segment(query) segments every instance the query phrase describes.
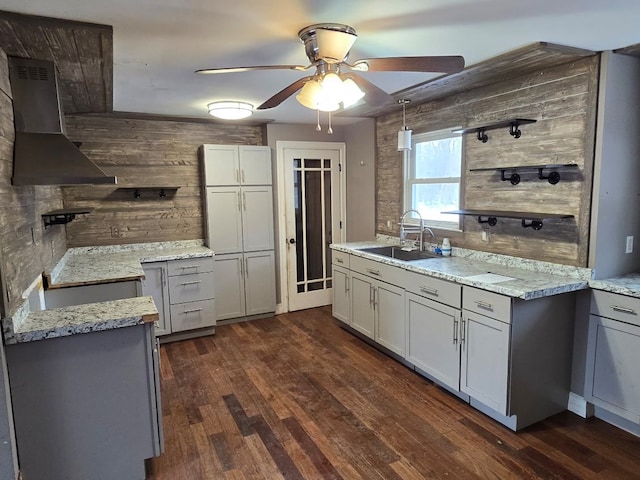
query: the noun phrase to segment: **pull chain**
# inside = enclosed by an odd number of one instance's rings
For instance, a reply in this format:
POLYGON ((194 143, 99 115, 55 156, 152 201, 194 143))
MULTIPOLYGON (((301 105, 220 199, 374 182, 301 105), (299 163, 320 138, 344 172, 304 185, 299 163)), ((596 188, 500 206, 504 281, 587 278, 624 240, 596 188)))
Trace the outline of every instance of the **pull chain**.
POLYGON ((331 110, 328 114, 328 129, 327 133, 329 134, 333 134, 333 130, 331 124, 332 115, 331 110))
POLYGON ((317 109, 317 122, 316 131, 320 132, 321 131, 320 120, 320 111, 321 110, 317 109))

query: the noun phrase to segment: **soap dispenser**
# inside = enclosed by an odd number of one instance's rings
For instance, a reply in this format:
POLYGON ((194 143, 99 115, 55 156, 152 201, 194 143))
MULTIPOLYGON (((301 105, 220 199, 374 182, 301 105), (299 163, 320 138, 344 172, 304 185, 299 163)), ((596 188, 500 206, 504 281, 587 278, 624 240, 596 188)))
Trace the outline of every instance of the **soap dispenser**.
POLYGON ((442 246, 441 248, 443 257, 444 256, 451 256, 451 246, 449 238, 443 238, 442 242, 442 246))

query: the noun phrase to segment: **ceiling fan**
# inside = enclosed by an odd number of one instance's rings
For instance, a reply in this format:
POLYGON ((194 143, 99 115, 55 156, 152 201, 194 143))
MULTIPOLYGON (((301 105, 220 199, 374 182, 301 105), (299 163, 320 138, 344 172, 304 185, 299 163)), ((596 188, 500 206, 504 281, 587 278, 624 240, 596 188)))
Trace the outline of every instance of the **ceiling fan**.
POLYGON ((347 25, 332 23, 322 23, 308 26, 299 31, 298 35, 305 48, 305 52, 309 60, 310 65, 277 65, 200 69, 195 73, 204 74, 235 73, 253 70, 272 70, 283 69, 299 71, 315 70, 314 74, 298 79, 256 108, 260 110, 276 107, 292 95, 300 90, 296 98, 300 103, 308 108, 331 112, 343 107, 351 106, 364 96, 367 103, 377 106, 392 102, 394 97, 355 72, 405 71, 409 72, 454 73, 464 69, 464 58, 460 56, 421 56, 374 58, 361 59, 351 63, 347 61, 350 50, 357 37, 355 29, 347 25))

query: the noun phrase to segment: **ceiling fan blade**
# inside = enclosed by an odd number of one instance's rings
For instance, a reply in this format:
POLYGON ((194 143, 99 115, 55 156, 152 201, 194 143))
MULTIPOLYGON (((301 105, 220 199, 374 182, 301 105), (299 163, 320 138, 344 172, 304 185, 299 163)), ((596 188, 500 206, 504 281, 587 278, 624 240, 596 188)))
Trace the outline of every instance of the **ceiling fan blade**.
POLYGON ((313 76, 308 76, 300 79, 292 83, 257 107, 257 110, 262 110, 266 109, 273 108, 279 105, 285 100, 303 87, 306 82, 310 80, 313 76))
POLYGON ((363 71, 395 71, 418 72, 451 73, 455 73, 464 69, 465 63, 463 56, 421 56, 419 57, 396 57, 378 58, 362 59, 357 61, 351 66, 354 70, 363 71))
POLYGON ((196 70, 195 73, 202 74, 234 73, 236 73, 254 70, 291 70, 304 71, 312 67, 312 65, 307 66, 295 65, 271 65, 267 66, 256 66, 234 67, 203 69, 196 70))
POLYGON ((351 78, 356 84, 365 94, 364 100, 369 104, 375 106, 380 106, 394 101, 394 98, 389 94, 369 81, 354 73, 340 75, 344 79, 351 78))

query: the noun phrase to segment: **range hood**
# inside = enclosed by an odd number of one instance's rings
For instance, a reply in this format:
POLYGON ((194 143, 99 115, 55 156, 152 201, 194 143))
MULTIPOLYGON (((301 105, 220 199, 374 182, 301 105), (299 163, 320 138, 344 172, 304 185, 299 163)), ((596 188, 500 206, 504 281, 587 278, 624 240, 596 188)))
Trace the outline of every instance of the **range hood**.
POLYGON ((108 175, 81 152, 78 147, 64 135, 64 117, 61 110, 54 62, 51 61, 9 57, 9 73, 13 98, 15 134, 14 159, 12 185, 66 185, 89 184, 117 184, 116 177, 108 175))

